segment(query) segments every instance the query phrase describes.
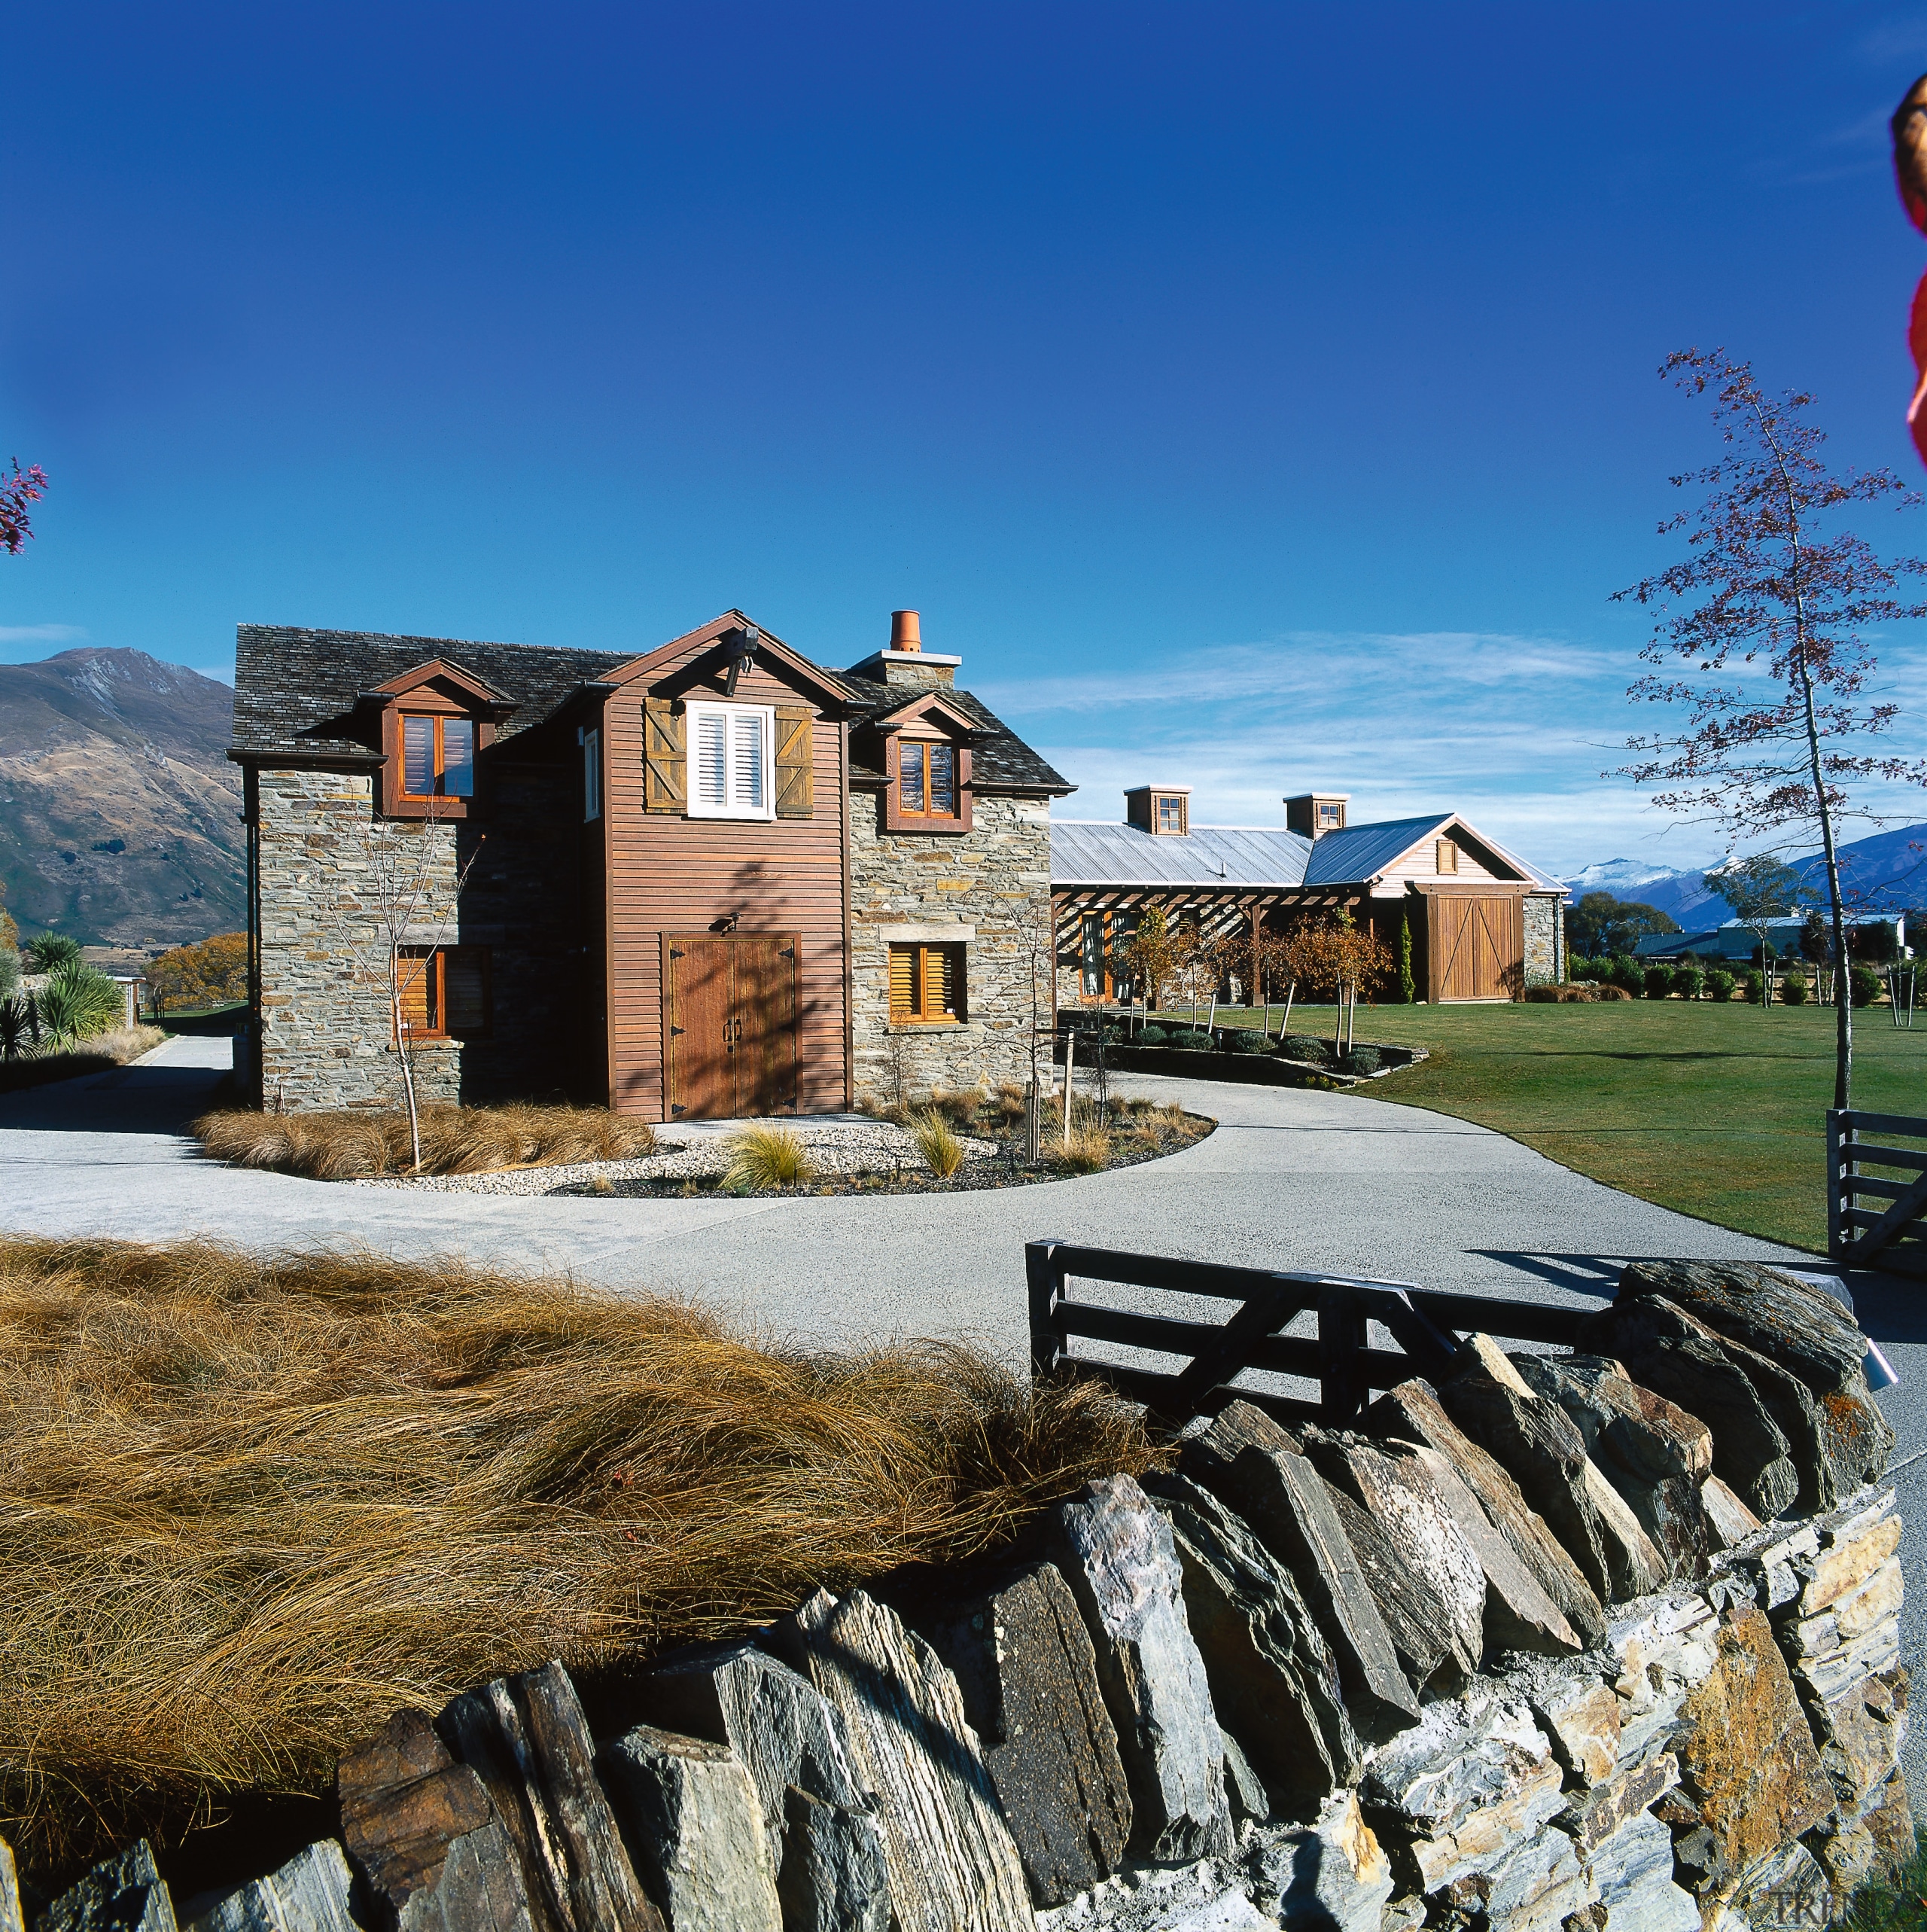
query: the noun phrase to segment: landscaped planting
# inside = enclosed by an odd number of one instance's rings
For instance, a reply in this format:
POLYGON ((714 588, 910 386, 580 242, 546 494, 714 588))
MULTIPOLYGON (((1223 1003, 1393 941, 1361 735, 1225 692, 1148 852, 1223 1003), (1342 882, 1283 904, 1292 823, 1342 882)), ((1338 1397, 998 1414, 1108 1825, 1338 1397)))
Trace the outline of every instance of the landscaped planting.
POLYGON ((464 1686, 559 1656, 575 1669, 754 1626, 826 1585, 839 1589, 907 1562, 954 1560, 990 1550, 1084 1479, 1150 1465, 1152 1448, 1135 1416, 1091 1385, 1037 1390, 971 1348, 924 1342, 842 1356, 763 1348, 688 1306, 443 1263, 413 1267, 364 1253, 258 1260, 221 1247, 0 1239, 0 1449, 8 1507, 0 1524, 0 1638, 8 1690, 0 1716, 0 1799, 24 1864, 46 1881, 145 1830, 169 1841, 236 1793, 324 1793, 339 1757, 405 1707, 436 1707, 464 1686))
POLYGON ((222 1110, 201 1117, 191 1129, 209 1156, 240 1166, 272 1169, 316 1179, 336 1181, 419 1173, 436 1175, 476 1173, 506 1168, 638 1158, 655 1151, 655 1135, 649 1123, 602 1109, 522 1105, 465 1108, 435 1105, 419 1110, 422 1167, 413 1169, 409 1117, 405 1112, 339 1111, 272 1114, 249 1110, 222 1110))

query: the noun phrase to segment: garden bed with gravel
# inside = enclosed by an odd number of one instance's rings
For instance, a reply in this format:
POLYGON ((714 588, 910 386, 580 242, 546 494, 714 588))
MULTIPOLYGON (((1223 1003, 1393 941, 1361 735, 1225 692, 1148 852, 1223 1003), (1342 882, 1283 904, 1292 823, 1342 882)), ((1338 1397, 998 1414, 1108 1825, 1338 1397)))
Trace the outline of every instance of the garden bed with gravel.
POLYGON ((950 1162, 940 1135, 933 1146, 924 1120, 901 1124, 883 1119, 777 1123, 726 1134, 690 1126, 658 1126, 656 1153, 634 1158, 519 1168, 483 1173, 367 1178, 361 1185, 431 1191, 585 1199, 727 1197, 747 1199, 968 1191, 1029 1185, 1142 1163, 1182 1150, 1211 1132, 1214 1121, 1146 1102, 1113 1101, 1107 1123, 1080 1097, 1067 1149, 1054 1104, 1043 1136, 1042 1157, 1034 1165, 1024 1160, 1021 1117, 1014 1132, 985 1135, 950 1131, 956 1164, 947 1175, 936 1170, 950 1162), (792 1180, 775 1178, 785 1157, 801 1161, 792 1180), (791 1150, 781 1146, 784 1135, 801 1145, 791 1150))

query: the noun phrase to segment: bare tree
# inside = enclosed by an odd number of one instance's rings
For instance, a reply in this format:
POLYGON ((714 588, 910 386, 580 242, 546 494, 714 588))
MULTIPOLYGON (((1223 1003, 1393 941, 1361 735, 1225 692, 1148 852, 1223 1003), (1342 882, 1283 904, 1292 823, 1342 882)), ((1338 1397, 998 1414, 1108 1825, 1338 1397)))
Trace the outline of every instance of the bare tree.
POLYGON ((419 1172, 422 1156, 409 1008, 437 952, 446 944, 457 918, 461 890, 481 853, 482 837, 465 862, 458 865, 434 833, 440 821, 432 806, 424 819, 358 818, 346 841, 358 864, 356 879, 337 881, 329 906, 355 970, 356 983, 383 988, 394 1047, 402 1102, 409 1122, 412 1167, 419 1172))
MULTIPOLYGON (((1898 710, 1868 690, 1877 663, 1862 635, 1868 627, 1927 616, 1927 605, 1896 596, 1900 579, 1927 568, 1913 556, 1883 560, 1856 532, 1828 526, 1839 514, 1889 499, 1910 506, 1921 500, 1887 470, 1835 476, 1819 456, 1824 434, 1803 416, 1813 398, 1798 392, 1770 396, 1745 364, 1693 349, 1671 355, 1660 371, 1694 397, 1712 394, 1712 416, 1728 451, 1716 464, 1669 480, 1706 491, 1700 507, 1662 522, 1662 535, 1688 529, 1688 556, 1615 596, 1658 606, 1655 629, 1642 656, 1678 675, 1655 672, 1630 687, 1633 701, 1682 707, 1679 729, 1629 738, 1627 748, 1642 755, 1620 775, 1660 787, 1655 804, 1721 824, 1731 842, 1819 837, 1836 957, 1847 957, 1837 832, 1849 816, 1880 824, 1882 815, 1852 806, 1849 788, 1871 781, 1927 785, 1927 761, 1855 748, 1853 740, 1889 732, 1898 710)), ((1852 1002, 1838 1001, 1834 1107, 1851 1105, 1852 1002)))

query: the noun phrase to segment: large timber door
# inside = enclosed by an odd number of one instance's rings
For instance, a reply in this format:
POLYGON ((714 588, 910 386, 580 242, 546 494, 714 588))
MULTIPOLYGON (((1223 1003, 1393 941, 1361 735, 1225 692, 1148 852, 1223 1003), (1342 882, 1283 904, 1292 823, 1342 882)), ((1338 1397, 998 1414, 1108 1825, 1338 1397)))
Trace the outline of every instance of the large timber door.
POLYGON ((663 965, 665 1112, 670 1119, 755 1117, 795 1111, 797 1102, 797 934, 718 935, 665 934, 663 965))
POLYGON ((1429 894, 1429 998, 1435 1002, 1497 1001, 1515 997, 1524 971, 1523 900, 1514 895, 1435 892, 1429 894))

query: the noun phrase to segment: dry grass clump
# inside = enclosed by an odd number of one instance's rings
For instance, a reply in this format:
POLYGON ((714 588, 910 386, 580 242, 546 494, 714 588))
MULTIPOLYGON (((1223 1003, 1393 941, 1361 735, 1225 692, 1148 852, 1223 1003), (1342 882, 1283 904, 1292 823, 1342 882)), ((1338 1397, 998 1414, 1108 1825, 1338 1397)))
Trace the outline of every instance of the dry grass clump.
POLYGON ((739 1188, 770 1189, 796 1185, 811 1177, 811 1166, 805 1138, 793 1129, 778 1125, 751 1123, 731 1133, 724 1144, 732 1159, 722 1178, 725 1186, 739 1188))
POLYGON ((1091 1384, 1036 1390, 972 1350, 926 1341, 841 1357, 756 1345, 686 1306, 488 1272, 455 1260, 415 1267, 365 1253, 257 1259, 209 1243, 159 1246, 0 1238, 0 1768, 3 1828, 38 1873, 63 1870, 141 1830, 169 1836, 230 1792, 323 1788, 339 1755, 405 1704, 436 1708, 458 1688, 554 1656, 591 1668, 686 1639, 725 1635, 908 1560, 959 1559, 997 1545, 1042 1505, 1098 1473, 1146 1467, 1154 1455, 1139 1422, 1091 1384))
POLYGON ((1073 1124, 1068 1137, 1061 1142, 1052 1144, 1051 1150, 1058 1164, 1072 1173, 1082 1175, 1097 1172, 1108 1166, 1113 1155, 1111 1135, 1107 1129, 1095 1126, 1079 1127, 1073 1124))
MULTIPOLYGON (((568 1164, 642 1157, 657 1151, 656 1136, 648 1123, 599 1108, 511 1105, 483 1108, 434 1104, 419 1110, 423 1174, 474 1173, 516 1166, 568 1164)), ((410 1134, 406 1113, 343 1111, 274 1115, 246 1110, 223 1110, 201 1117, 191 1128, 209 1156, 242 1166, 273 1169, 321 1180, 343 1180, 407 1174, 412 1171, 410 1134)))
POLYGON ((163 1029, 153 1025, 140 1025, 114 1028, 83 1043, 85 1052, 104 1055, 119 1065, 127 1065, 165 1043, 168 1036, 163 1029))
POLYGON ((914 1144, 931 1172, 939 1178, 947 1179, 954 1175, 964 1163, 964 1150, 960 1139, 944 1115, 933 1108, 921 1114, 912 1117, 909 1128, 914 1144))

